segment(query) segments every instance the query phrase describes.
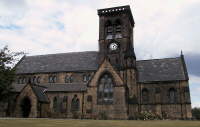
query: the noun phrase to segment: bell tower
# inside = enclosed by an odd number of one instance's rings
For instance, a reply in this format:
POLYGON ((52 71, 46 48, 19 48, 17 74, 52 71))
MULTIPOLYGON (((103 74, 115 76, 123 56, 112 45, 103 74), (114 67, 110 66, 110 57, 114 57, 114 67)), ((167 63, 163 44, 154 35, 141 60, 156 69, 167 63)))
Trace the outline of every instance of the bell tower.
POLYGON ((135 63, 136 59, 134 51, 133 40, 133 36, 134 20, 131 11, 130 6, 118 6, 120 7, 108 8, 98 10, 99 20, 99 48, 100 64, 104 59, 108 59, 109 61, 116 70, 123 70, 127 68, 135 68, 135 63))
POLYGON ((101 64, 105 59, 108 60, 115 70, 119 75, 123 81, 124 87, 126 89, 125 92, 126 103, 131 105, 132 107, 128 109, 129 115, 135 114, 131 111, 137 111, 139 102, 138 99, 139 97, 138 86, 136 82, 137 73, 135 72, 137 71, 136 66, 136 59, 134 51, 133 31, 134 25, 134 20, 131 11, 130 6, 118 6, 120 7, 107 8, 98 10, 99 20, 99 64, 101 64))

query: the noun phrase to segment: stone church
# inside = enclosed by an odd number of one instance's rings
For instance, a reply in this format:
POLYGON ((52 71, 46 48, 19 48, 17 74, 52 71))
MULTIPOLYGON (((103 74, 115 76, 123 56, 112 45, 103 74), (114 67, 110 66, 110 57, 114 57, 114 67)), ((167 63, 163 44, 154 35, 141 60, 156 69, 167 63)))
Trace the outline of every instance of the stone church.
POLYGON ((99 47, 99 51, 76 52, 30 56, 24 56, 16 66, 17 72, 17 76, 16 81, 12 84, 13 88, 12 92, 15 95, 9 105, 8 116, 19 117, 37 117, 66 118, 79 118, 98 119, 102 116, 112 119, 128 119, 131 117, 136 117, 136 114, 146 111, 156 114, 162 117, 166 116, 172 119, 187 119, 191 118, 191 104, 187 70, 183 54, 175 58, 154 59, 146 60, 137 60, 134 50, 134 34, 133 30, 135 25, 130 6, 120 6, 118 7, 102 9, 98 10, 99 22, 99 39, 98 43, 99 47))

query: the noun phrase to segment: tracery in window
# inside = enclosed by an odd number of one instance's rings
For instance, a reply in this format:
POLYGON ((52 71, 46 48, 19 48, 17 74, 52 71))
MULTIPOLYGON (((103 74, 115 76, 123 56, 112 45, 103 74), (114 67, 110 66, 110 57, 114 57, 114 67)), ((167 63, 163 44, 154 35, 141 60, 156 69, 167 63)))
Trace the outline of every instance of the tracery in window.
POLYGON ((113 89, 114 85, 113 80, 110 74, 108 73, 104 73, 106 74, 103 74, 99 80, 98 87, 98 92, 97 90, 98 94, 98 104, 112 104, 113 102, 113 89))

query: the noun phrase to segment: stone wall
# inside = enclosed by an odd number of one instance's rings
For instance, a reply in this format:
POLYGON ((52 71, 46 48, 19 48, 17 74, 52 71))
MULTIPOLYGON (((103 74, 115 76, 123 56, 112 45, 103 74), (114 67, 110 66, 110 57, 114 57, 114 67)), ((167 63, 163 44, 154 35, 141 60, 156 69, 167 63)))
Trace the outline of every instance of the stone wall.
POLYGON ((141 105, 140 107, 141 111, 148 111, 156 113, 161 116, 164 114, 165 115, 169 118, 175 119, 189 119, 192 117, 191 112, 191 108, 190 93, 186 91, 185 92, 185 88, 189 88, 188 82, 186 81, 178 81, 174 82, 168 82, 156 83, 140 84, 139 91, 142 91, 143 88, 146 88, 149 92, 149 98, 147 103, 143 102, 142 97, 142 93, 139 100, 141 105), (174 88, 176 91, 176 101, 172 103, 172 102, 169 101, 169 90, 170 88, 174 88), (155 90, 157 89, 161 90, 159 91, 155 90))
POLYGON ((50 103, 48 109, 49 107, 49 110, 48 117, 59 118, 70 118, 77 117, 72 115, 74 115, 72 111, 71 110, 71 106, 72 100, 75 95, 77 95, 77 97, 80 101, 79 111, 76 112, 77 115, 78 113, 78 117, 81 118, 83 109, 83 104, 84 104, 83 102, 84 94, 79 92, 67 92, 69 93, 65 92, 48 92, 47 95, 49 99, 50 103), (62 107, 58 107, 58 110, 54 110, 53 104, 54 100, 54 97, 58 97, 58 101, 58 105, 62 107), (63 97, 67 97, 67 103, 66 101, 65 103, 66 100, 62 100, 65 98, 63 97), (61 106, 59 103, 59 102, 61 102, 61 106))
POLYGON ((16 106, 15 111, 15 113, 14 113, 16 117, 23 117, 22 114, 21 103, 24 98, 27 97, 30 99, 31 103, 31 109, 30 113, 28 117, 33 118, 38 117, 38 112, 37 108, 38 102, 37 98, 34 93, 30 85, 26 85, 25 87, 21 92, 17 98, 16 106))
POLYGON ((91 118, 98 119, 100 116, 100 114, 105 113, 106 117, 107 117, 110 119, 126 119, 128 118, 127 113, 128 113, 127 109, 126 94, 126 87, 123 83, 122 79, 121 78, 110 64, 106 59, 99 68, 97 72, 95 74, 89 85, 87 92, 86 94, 85 92, 85 101, 84 99, 85 104, 84 113, 86 118, 91 118), (115 84, 114 85, 114 91, 113 100, 114 100, 113 104, 97 104, 97 90, 99 78, 106 72, 107 72, 111 74, 113 78, 115 84), (94 101, 90 102, 87 102, 87 96, 88 96, 91 95, 93 99, 92 100, 94 101), (92 111, 89 111, 90 110, 92 111))
POLYGON ((43 73, 31 74, 25 75, 21 74, 23 75, 18 75, 16 78, 15 82, 17 85, 19 78, 25 78, 26 81, 22 83, 19 84, 24 84, 28 83, 29 78, 30 79, 33 80, 34 76, 35 77, 35 81, 33 81, 36 84, 46 84, 49 83, 49 76, 56 76, 56 78, 57 78, 55 83, 66 83, 65 81, 65 77, 68 76, 72 76, 73 78, 73 82, 71 83, 87 83, 83 81, 83 76, 86 75, 90 75, 90 79, 94 74, 94 72, 92 71, 85 71, 81 72, 68 72, 52 73, 43 73), (38 83, 37 80, 38 77, 40 77, 40 82, 38 83))

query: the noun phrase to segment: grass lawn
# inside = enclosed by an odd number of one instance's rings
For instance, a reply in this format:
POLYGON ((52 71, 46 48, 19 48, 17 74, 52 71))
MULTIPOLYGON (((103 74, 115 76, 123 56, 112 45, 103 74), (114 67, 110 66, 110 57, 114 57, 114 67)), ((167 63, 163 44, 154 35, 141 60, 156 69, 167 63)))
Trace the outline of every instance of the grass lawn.
POLYGON ((200 121, 158 121, 142 121, 124 120, 81 120, 63 119, 0 119, 0 127, 200 127, 200 121))

